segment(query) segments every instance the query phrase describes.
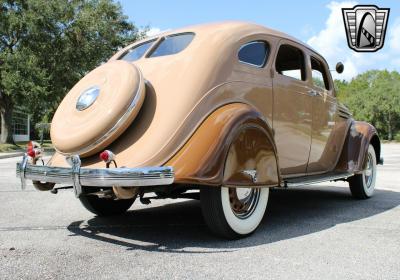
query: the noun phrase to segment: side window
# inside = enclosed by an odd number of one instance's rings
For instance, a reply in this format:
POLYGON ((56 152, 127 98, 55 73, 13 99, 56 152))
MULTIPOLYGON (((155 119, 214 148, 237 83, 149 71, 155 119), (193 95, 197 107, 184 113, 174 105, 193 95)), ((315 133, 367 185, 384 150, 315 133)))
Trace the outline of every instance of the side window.
POLYGON ((312 79, 314 85, 319 87, 323 89, 329 90, 330 88, 327 74, 322 62, 317 59, 311 56, 312 79))
POLYGON ((155 41, 156 40, 153 40, 149 41, 133 47, 123 54, 119 59, 131 62, 135 61, 141 58, 144 54, 150 47, 155 41))
POLYGON ((178 34, 170 35, 162 39, 162 40, 156 48, 150 55, 149 57, 156 57, 175 54, 180 52, 186 48, 191 42, 195 36, 194 33, 185 33, 183 34, 178 34))
POLYGON ((281 45, 278 52, 275 66, 276 70, 279 74, 300 80, 306 81, 306 76, 304 58, 303 52, 299 49, 293 46, 289 45, 281 45))
POLYGON ((241 46, 238 53, 238 58, 240 62, 251 65, 252 66, 259 67, 263 67, 266 63, 269 52, 268 44, 264 41, 255 41, 248 43, 241 46))

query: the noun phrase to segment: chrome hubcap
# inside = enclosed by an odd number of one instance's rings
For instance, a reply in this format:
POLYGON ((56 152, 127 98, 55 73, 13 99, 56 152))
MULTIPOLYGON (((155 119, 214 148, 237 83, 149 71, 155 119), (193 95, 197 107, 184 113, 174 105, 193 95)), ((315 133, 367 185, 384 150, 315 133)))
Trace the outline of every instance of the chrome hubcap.
POLYGON ((252 215, 256 208, 260 197, 260 188, 229 188, 229 196, 230 204, 232 211, 235 215, 237 217, 241 219, 245 219, 252 215))
POLYGON ((370 188, 373 180, 374 172, 374 167, 373 158, 370 153, 369 155, 368 153, 368 158, 367 162, 366 167, 363 174, 364 176, 365 181, 367 188, 370 188))

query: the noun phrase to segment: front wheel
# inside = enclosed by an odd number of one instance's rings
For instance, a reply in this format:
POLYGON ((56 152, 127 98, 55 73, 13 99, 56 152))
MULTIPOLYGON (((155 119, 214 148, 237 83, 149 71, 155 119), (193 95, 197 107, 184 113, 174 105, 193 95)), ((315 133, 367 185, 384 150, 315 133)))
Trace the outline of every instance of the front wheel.
POLYGON ((202 212, 206 223, 212 232, 222 237, 229 239, 235 239, 244 237, 249 235, 255 231, 259 225, 265 213, 269 196, 269 188, 238 188, 216 187, 203 187, 200 192, 202 212))
POLYGON ((357 174, 349 178, 348 180, 351 192, 353 197, 359 199, 365 199, 369 198, 373 196, 375 187, 377 163, 375 151, 372 145, 370 144, 367 151, 365 168, 361 174, 357 174))

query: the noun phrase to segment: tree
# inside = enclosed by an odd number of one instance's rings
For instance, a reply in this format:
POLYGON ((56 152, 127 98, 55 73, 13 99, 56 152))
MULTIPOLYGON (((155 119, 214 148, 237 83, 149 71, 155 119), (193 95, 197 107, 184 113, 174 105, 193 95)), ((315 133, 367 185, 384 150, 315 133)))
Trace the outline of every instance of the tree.
POLYGON ((1 142, 12 142, 11 117, 15 105, 21 106, 33 114, 33 119, 38 121, 45 115, 52 115, 58 104, 70 88, 84 75, 109 57, 120 48, 137 39, 143 37, 144 33, 139 31, 123 14, 121 6, 111 0, 2 0, 0 8, 0 80, 0 106, 2 134, 1 142))
POLYGON ((349 83, 342 81, 334 81, 338 90, 338 97, 342 102, 346 104, 353 113, 356 119, 364 120, 372 123, 383 137, 392 141, 396 131, 400 130, 400 75, 397 71, 390 72, 386 70, 381 71, 375 70, 371 70, 359 75, 349 83))

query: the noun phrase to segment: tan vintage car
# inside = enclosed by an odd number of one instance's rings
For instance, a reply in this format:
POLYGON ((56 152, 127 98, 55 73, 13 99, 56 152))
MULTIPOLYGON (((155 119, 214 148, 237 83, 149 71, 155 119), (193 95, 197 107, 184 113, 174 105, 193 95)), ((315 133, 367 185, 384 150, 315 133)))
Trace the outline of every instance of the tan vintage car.
MULTIPOLYGON (((376 164, 382 162, 380 141, 375 128, 368 123, 355 121, 346 107, 338 103, 329 68, 323 57, 303 43, 283 33, 258 25, 240 22, 225 22, 189 27, 164 33, 132 44, 116 53, 110 60, 89 73, 71 89, 57 109, 51 125, 51 136, 56 152, 46 164, 42 164, 40 147, 32 143, 17 170, 24 188, 26 179, 30 179, 37 189, 57 193, 57 189, 71 187, 84 206, 96 215, 120 214, 128 210, 138 196, 143 204, 157 198, 200 198, 205 222, 214 233, 227 238, 245 237, 256 230, 266 211, 270 188, 298 186, 325 181, 341 180, 348 181, 354 198, 368 198, 373 195, 376 177, 376 164)), ((337 72, 343 71, 343 65, 338 64, 337 72)))

